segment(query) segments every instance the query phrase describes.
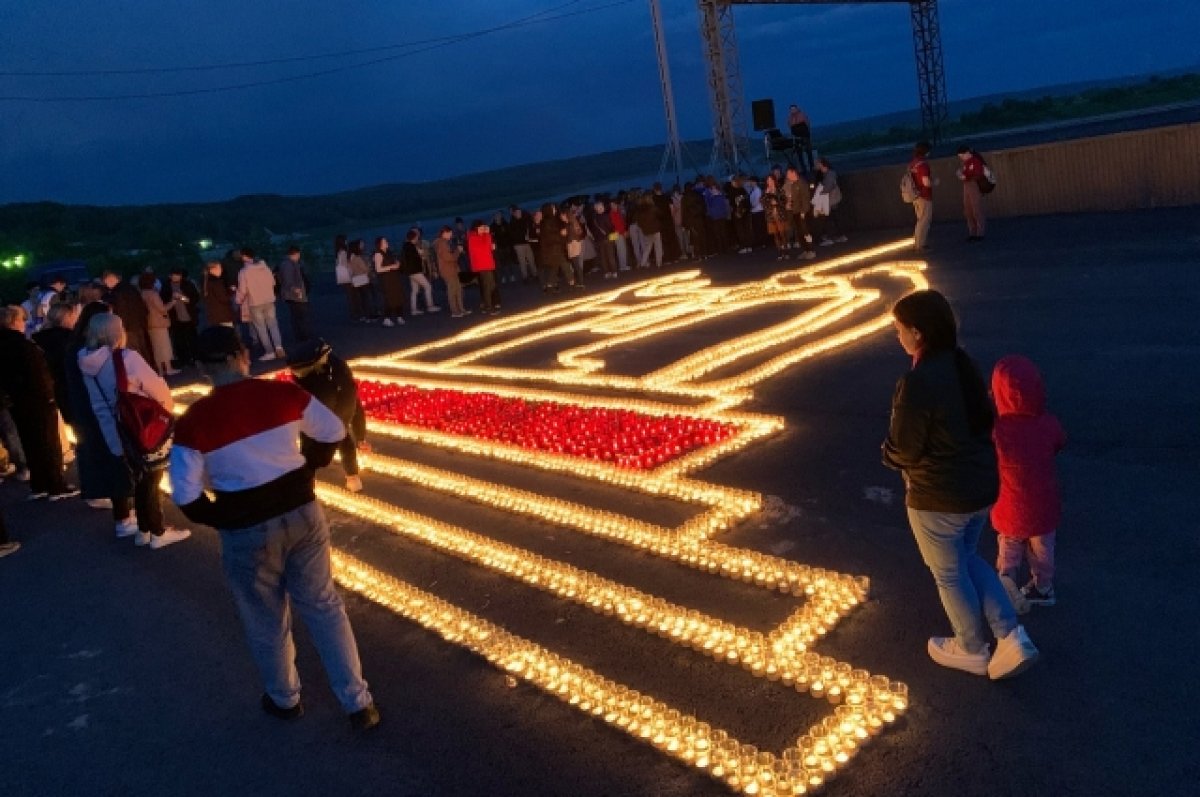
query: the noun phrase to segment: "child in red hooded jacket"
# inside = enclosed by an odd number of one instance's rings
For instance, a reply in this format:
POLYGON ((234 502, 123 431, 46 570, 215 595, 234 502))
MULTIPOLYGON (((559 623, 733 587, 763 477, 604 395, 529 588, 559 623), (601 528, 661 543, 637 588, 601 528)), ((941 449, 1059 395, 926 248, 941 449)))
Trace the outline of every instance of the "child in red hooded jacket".
POLYGON ((992 391, 998 415, 993 431, 1001 481, 999 498, 991 511, 992 523, 998 533, 999 551, 997 565, 1001 580, 1019 612, 1028 611, 1029 605, 1051 606, 1055 604, 1054 577, 1054 557, 1056 533, 1061 514, 1061 503, 1054 459, 1067 441, 1059 420, 1046 410, 1046 393, 1042 377, 1033 362, 1022 356, 1009 354, 997 363, 992 375, 992 391), (1032 579, 1019 591, 1016 586, 1020 567, 1027 558, 1032 579))

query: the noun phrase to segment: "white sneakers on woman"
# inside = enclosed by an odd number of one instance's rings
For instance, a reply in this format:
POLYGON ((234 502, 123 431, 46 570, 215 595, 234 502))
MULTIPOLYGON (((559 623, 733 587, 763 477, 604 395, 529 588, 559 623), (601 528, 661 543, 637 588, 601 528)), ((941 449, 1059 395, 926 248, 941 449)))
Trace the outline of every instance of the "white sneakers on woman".
POLYGON ((995 653, 989 656, 987 647, 976 653, 970 653, 963 649, 955 637, 933 637, 929 639, 927 649, 930 656, 936 663, 945 667, 962 670, 977 675, 986 675, 994 681, 1015 676, 1023 672, 1036 662, 1040 652, 1033 644, 1023 626, 1019 625, 1005 637, 997 641, 995 653))

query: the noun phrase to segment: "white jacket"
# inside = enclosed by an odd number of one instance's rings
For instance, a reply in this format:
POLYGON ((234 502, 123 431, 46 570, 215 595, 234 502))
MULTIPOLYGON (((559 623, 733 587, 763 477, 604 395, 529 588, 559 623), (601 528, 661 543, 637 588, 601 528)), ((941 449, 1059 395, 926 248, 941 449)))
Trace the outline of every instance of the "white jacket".
POLYGON ((258 260, 243 266, 238 275, 238 286, 236 298, 239 304, 251 307, 275 303, 276 299, 275 290, 276 281, 273 273, 264 261, 258 260))
MULTIPOLYGON (((106 346, 95 350, 84 349, 79 352, 78 361, 88 393, 91 406, 111 453, 119 457, 124 453, 118 432, 114 414, 116 401, 116 378, 112 360, 112 350, 106 346)), ((129 391, 154 399, 170 411, 174 405, 169 386, 146 362, 135 350, 121 349, 128 382, 129 391)))

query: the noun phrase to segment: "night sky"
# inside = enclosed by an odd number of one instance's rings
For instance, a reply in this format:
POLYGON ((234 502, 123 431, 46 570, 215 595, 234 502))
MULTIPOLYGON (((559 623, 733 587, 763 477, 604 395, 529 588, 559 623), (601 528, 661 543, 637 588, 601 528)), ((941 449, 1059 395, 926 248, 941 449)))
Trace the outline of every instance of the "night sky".
MULTIPOLYGON (((106 204, 218 200, 249 193, 315 194, 389 182, 417 181, 514 164, 661 142, 665 131, 647 3, 642 0, 406 0, 346 0, 336 3, 267 3, 254 0, 0 0, 0 139, 0 202, 44 200, 106 204), (95 96, 183 91, 286 78, 401 54, 403 58, 308 79, 207 94, 113 101, 31 103, 13 97, 95 96), (137 75, 21 76, 13 72, 187 67, 294 57, 310 60, 219 70, 137 75), (540 12, 574 15, 426 49, 375 49, 491 28, 540 12)), ((1200 64, 1195 37, 1200 27, 1200 3, 1189 0, 940 0, 948 89, 951 100, 1045 85, 1177 69, 1200 64)), ((906 4, 739 7, 736 18, 746 99, 773 97, 781 114, 796 100, 821 124, 917 107, 916 79, 906 4)), ((696 10, 693 0, 662 0, 682 136, 706 138, 711 128, 696 10)))

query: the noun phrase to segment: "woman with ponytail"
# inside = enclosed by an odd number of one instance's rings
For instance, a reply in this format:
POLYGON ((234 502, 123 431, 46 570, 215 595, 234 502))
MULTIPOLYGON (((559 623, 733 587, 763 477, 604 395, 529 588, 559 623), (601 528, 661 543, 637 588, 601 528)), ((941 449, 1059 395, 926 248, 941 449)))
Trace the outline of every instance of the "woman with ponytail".
POLYGON ((1037 660, 1038 652, 1017 620, 1015 611, 995 571, 978 555, 977 546, 990 507, 998 497, 999 481, 996 456, 991 437, 994 415, 984 380, 970 356, 958 345, 956 316, 944 296, 930 289, 904 296, 893 308, 893 320, 901 346, 913 359, 912 369, 899 380, 893 399, 889 435, 883 446, 883 464, 902 472, 905 481, 907 514, 923 560, 932 573, 954 636, 929 638, 927 651, 937 664, 996 679, 1017 675, 1037 660), (994 654, 990 654, 981 617, 985 619, 997 641, 994 654))

